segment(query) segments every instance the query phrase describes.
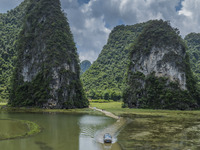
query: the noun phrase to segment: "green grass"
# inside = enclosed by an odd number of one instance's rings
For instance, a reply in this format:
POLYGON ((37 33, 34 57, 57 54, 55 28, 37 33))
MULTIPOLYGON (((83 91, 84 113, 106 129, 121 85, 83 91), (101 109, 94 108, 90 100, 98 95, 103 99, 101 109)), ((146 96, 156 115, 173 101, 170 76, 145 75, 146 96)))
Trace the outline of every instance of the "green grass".
POLYGON ((42 131, 41 130, 41 129, 39 125, 33 122, 25 120, 21 120, 22 123, 26 124, 29 130, 30 131, 26 133, 26 136, 31 136, 36 134, 42 131))
POLYGON ((123 150, 127 150, 132 149, 130 150, 147 149, 161 149, 165 150, 170 149, 189 149, 193 150, 200 149, 200 141, 199 143, 200 135, 200 111, 191 111, 169 110, 163 110, 141 109, 136 109, 122 108, 122 102, 98 103, 92 103, 91 101, 90 106, 95 107, 109 111, 117 115, 122 116, 131 120, 133 120, 125 127, 124 127, 118 136, 118 143, 122 146, 123 150))
POLYGON ((108 103, 113 102, 113 100, 109 100, 99 99, 93 99, 88 101, 91 103, 108 103))
POLYGON ((90 106, 93 107, 95 107, 109 111, 117 115, 128 115, 126 114, 132 115, 136 115, 153 116, 163 116, 168 117, 166 116, 175 117, 185 117, 196 116, 200 116, 200 111, 189 111, 171 110, 163 110, 143 109, 138 109, 122 108, 122 106, 123 102, 118 102, 100 103, 96 103, 90 102, 90 106))
POLYGON ((79 109, 48 109, 36 108, 32 107, 34 108, 20 107, 11 107, 3 105, 1 106, 1 104, 0 107, 0 112, 15 112, 19 113, 17 112, 24 113, 75 113, 86 114, 97 115, 101 115, 101 113, 97 111, 95 111, 91 109, 87 108, 79 109), (3 106, 4 106, 6 107, 1 107, 3 106))
POLYGON ((39 133, 41 130, 40 126, 35 123, 30 121, 24 120, 6 119, 1 119, 0 122, 0 140, 4 140, 11 139, 20 138, 34 135, 39 133))

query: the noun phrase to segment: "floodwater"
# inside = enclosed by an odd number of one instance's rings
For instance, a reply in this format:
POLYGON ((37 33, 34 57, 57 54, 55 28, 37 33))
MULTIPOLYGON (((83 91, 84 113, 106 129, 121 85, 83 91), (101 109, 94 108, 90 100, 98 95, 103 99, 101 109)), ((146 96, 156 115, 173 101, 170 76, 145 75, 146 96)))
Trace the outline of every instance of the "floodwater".
MULTIPOLYGON (((103 116, 99 116, 84 114, 73 114, 51 113, 52 114, 46 113, 0 113, 0 119, 11 119, 27 120, 32 121, 36 123, 42 127, 42 132, 36 135, 30 137, 7 140, 0 141, 0 149, 5 150, 121 150, 121 149, 118 143, 106 144, 101 143, 95 140, 104 137, 96 137, 100 135, 99 133, 100 131, 105 129, 112 124, 117 121, 108 117, 103 116)), ((17 125, 11 125, 6 129, 14 131, 17 125)), ((0 131, 1 134, 1 128, 0 131)))
POLYGON ((186 112, 172 112, 165 116, 155 116, 133 115, 129 115, 123 116, 133 119, 120 133, 118 137, 118 141, 121 145, 123 150, 200 150, 200 120, 199 113, 191 112, 186 112))

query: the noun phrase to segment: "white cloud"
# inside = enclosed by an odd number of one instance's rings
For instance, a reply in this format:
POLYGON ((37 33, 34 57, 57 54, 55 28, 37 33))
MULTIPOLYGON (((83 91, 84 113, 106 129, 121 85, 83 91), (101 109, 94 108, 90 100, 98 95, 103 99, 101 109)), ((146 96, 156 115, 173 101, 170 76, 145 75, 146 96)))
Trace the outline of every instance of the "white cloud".
MULTIPOLYGON (((74 38, 77 45, 81 60, 88 59, 91 61, 95 60, 105 44, 106 44, 108 36, 111 30, 120 23, 124 22, 122 23, 129 25, 133 24, 147 21, 151 19, 159 19, 170 20, 172 26, 179 28, 183 36, 191 32, 200 32, 200 0, 90 0, 89 3, 78 3, 78 0, 61 0, 62 8, 66 11, 67 15, 74 38), (181 9, 177 13, 176 7, 180 2, 181 1, 182 5, 181 9)), ((12 6, 18 4, 21 0, 0 0, 0 9, 7 8, 8 5, 12 6)))
POLYGON ((67 8, 63 7, 63 9, 67 12, 69 21, 73 35, 77 45, 80 57, 80 61, 81 60, 87 59, 91 61, 97 60, 96 59, 102 48, 106 43, 108 36, 110 32, 110 29, 106 27, 106 25, 103 14, 100 14, 96 16, 93 13, 94 8, 93 10, 94 3, 98 2, 94 0, 93 0, 86 4, 79 6, 77 2, 73 2, 76 3, 76 7, 71 8, 67 8))
POLYGON ((179 25, 177 25, 181 31, 183 35, 185 35, 191 32, 198 32, 199 34, 200 30, 200 12, 199 14, 200 6, 200 1, 198 0, 186 0, 182 2, 183 7, 182 8, 179 12, 179 16, 178 21, 180 22, 179 25))
POLYGON ((133 24, 146 21, 150 19, 163 19, 170 20, 175 14, 178 15, 174 7, 178 4, 179 0, 159 0, 161 1, 153 0, 90 0, 90 3, 79 6, 72 8, 64 8, 68 15, 68 17, 75 40, 77 44, 81 60, 87 58, 91 61, 94 61, 106 43, 108 36, 113 27, 114 27, 118 24, 120 20, 127 24, 133 24))

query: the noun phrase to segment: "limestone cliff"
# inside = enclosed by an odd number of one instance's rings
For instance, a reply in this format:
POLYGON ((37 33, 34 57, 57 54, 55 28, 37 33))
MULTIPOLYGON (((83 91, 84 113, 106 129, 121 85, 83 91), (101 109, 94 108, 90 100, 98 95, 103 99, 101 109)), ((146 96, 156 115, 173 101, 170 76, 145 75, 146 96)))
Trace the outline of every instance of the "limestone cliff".
POLYGON ((179 31, 171 27, 168 22, 154 20, 156 21, 149 21, 143 31, 138 38, 134 44, 131 49, 129 70, 127 76, 127 82, 128 86, 124 92, 124 103, 130 107, 143 108, 182 109, 188 109, 197 108, 199 100, 198 89, 195 80, 191 71, 189 62, 189 58, 186 52, 187 48, 179 35, 179 31))
POLYGON ((33 0, 27 9, 27 13, 24 24, 18 43, 18 56, 12 82, 12 88, 9 103, 14 106, 36 106, 49 108, 63 108, 88 107, 88 102, 83 91, 79 76, 80 72, 80 69, 77 52, 67 20, 61 10, 59 0, 33 0))
POLYGON ((157 77, 166 77, 172 82, 178 82, 179 87, 184 90, 186 90, 187 89, 186 84, 186 73, 184 67, 184 65, 178 65, 180 64, 184 64, 184 58, 186 54, 183 47, 179 46, 181 47, 176 48, 172 46, 164 46, 162 47, 153 47, 147 55, 142 56, 142 54, 135 52, 132 55, 132 63, 134 66, 132 67, 132 71, 135 72, 140 72, 147 76, 152 73, 155 73, 156 78, 157 77))

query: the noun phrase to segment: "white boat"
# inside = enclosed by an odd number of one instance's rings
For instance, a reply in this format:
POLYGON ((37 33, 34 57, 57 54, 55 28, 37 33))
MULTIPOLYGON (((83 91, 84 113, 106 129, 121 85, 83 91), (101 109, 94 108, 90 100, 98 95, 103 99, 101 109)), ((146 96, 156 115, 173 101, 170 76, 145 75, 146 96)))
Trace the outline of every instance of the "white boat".
POLYGON ((112 143, 112 136, 108 133, 104 134, 104 138, 103 136, 104 143, 112 143))

